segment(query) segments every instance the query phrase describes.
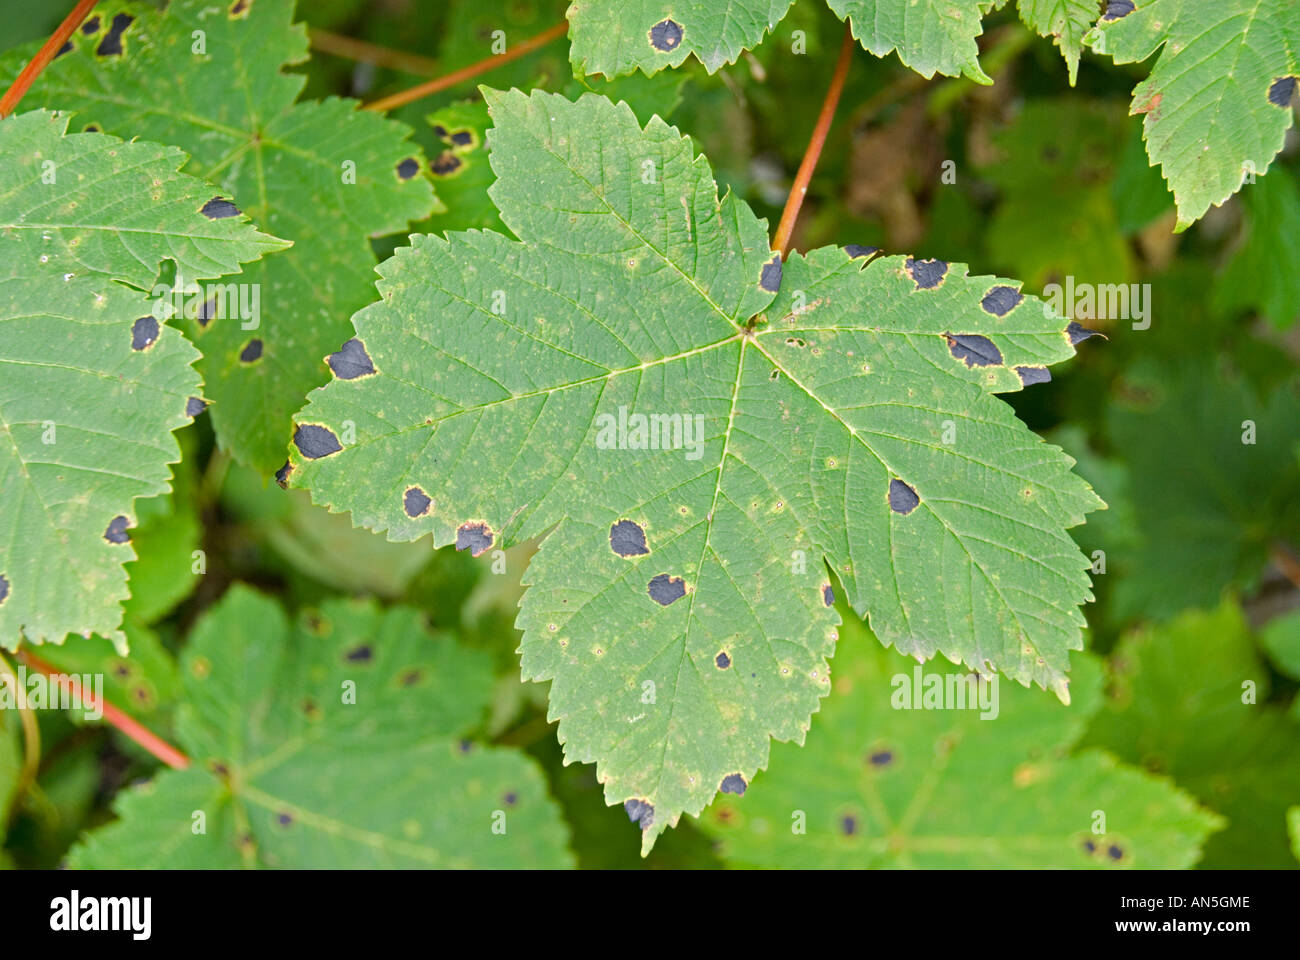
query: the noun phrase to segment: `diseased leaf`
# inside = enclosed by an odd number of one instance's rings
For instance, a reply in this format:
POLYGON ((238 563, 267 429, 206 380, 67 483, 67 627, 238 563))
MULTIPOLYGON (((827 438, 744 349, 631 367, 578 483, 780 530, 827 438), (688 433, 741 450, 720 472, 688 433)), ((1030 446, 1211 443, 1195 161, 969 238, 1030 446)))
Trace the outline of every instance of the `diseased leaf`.
POLYGON ((447 635, 430 636, 409 607, 380 611, 374 602, 333 600, 291 624, 276 602, 237 585, 199 622, 182 658, 184 701, 178 716, 179 741, 194 762, 188 770, 164 772, 147 784, 120 794, 117 823, 89 834, 69 857, 74 867, 188 867, 370 868, 381 867, 556 867, 570 864, 565 829, 534 763, 513 749, 479 747, 456 739, 479 722, 492 682, 486 656, 459 647, 447 635), (196 811, 204 814, 206 833, 193 831, 196 811), (492 831, 498 811, 507 829, 492 831))
POLYGON ((1131 113, 1145 115, 1144 131, 1151 164, 1160 166, 1177 202, 1179 229, 1184 229, 1237 191, 1249 174, 1262 175, 1282 147, 1285 133, 1293 121, 1291 102, 1300 70, 1300 23, 1293 0, 1143 0, 1137 3, 1113 1, 1085 40, 1094 51, 1111 57, 1117 63, 1139 63, 1160 51, 1148 78, 1135 87, 1131 113))
POLYGON ((570 27, 571 57, 575 73, 613 76, 640 69, 647 74, 682 63, 693 54, 712 74, 725 64, 734 62, 744 50, 757 46, 785 15, 794 0, 574 0, 567 12, 570 27))
POLYGON ((1213 612, 1188 612, 1163 628, 1131 634, 1121 642, 1108 664, 1108 696, 1105 709, 1095 717, 1083 743, 1106 748, 1123 760, 1172 777, 1207 806, 1228 817, 1228 828, 1208 840, 1202 865, 1207 868, 1267 869, 1297 866, 1287 848, 1285 812, 1300 796, 1300 726, 1277 706, 1268 704, 1269 675, 1256 656, 1244 618, 1234 602, 1226 602, 1213 612))
POLYGON ((883 642, 922 658, 944 655, 1064 692, 1067 651, 1080 648, 1078 603, 1090 598, 1086 562, 1065 531, 1101 504, 1058 449, 1041 443, 994 394, 1045 378, 1046 366, 1069 357, 1081 332, 1006 281, 968 276, 963 265, 827 248, 779 262, 770 251, 764 223, 731 194, 719 199, 708 165, 679 132, 654 118, 642 130, 629 108, 589 94, 574 103, 555 95, 488 92, 493 199, 517 241, 491 232, 416 237, 380 268, 382 299, 353 318, 371 372, 314 391, 296 430, 289 477, 317 501, 399 541, 431 536, 477 555, 547 533, 528 571, 520 621, 524 676, 552 682, 550 712, 570 760, 596 761, 608 803, 624 802, 642 827, 645 848, 684 811, 697 813, 733 773, 748 778, 766 763, 769 737, 799 741, 828 683, 826 664, 836 637, 824 557, 883 642))
MULTIPOLYGON (((145 5, 111 0, 96 7, 95 31, 79 30, 72 38, 73 50, 53 61, 27 95, 27 102, 78 111, 77 122, 113 133, 177 144, 192 155, 187 171, 219 183, 221 194, 271 232, 294 241, 294 249, 249 268, 225 284, 190 287, 199 278, 183 270, 168 301, 186 312, 185 326, 204 356, 198 366, 205 379, 218 441, 238 459, 269 476, 283 461, 290 420, 308 391, 329 376, 322 359, 347 339, 347 316, 373 298, 373 257, 367 237, 398 231, 430 214, 433 201, 422 152, 407 140, 410 129, 342 99, 294 103, 305 80, 281 69, 307 58, 306 30, 292 24, 294 0, 215 5, 205 0, 172 0, 164 13, 145 5), (120 53, 102 52, 111 31, 118 31, 120 53)), ((10 54, 1 73, 14 73, 26 61, 24 56, 10 54)))
POLYGON ((169 464, 181 455, 171 432, 191 419, 203 391, 192 364, 198 354, 180 332, 161 322, 140 290, 151 288, 164 259, 195 279, 218 276, 284 244, 257 231, 241 216, 212 219, 200 212, 214 200, 215 187, 176 171, 186 160, 181 150, 94 133, 66 135, 67 115, 35 110, 0 122, 0 327, 0 601, 0 647, 60 640, 68 633, 97 633, 121 643, 122 601, 128 596, 123 564, 134 558, 129 532, 136 524, 135 500, 168 491, 169 464))
POLYGON ((769 769, 749 784, 738 784, 704 815, 703 826, 720 841, 722 858, 733 864, 777 868, 1185 868, 1195 863, 1206 836, 1224 824, 1168 782, 1119 764, 1098 750, 1069 753, 1101 701, 1099 664, 1088 655, 1076 659, 1069 707, 989 677, 937 664, 927 668, 878 646, 861 628, 846 630, 834 657, 834 690, 813 719, 806 746, 776 745, 769 769))

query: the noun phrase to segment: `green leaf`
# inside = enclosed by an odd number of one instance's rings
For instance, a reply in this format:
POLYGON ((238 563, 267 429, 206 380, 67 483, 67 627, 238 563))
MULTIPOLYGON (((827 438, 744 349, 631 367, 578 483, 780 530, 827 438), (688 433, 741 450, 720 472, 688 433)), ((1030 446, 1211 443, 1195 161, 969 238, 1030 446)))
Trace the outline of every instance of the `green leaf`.
POLYGON ((1108 663, 1108 697, 1105 709, 1094 719, 1084 743, 1109 749, 1123 760, 1169 776, 1230 821, 1227 830, 1211 838, 1205 849, 1203 867, 1249 869, 1297 867, 1287 848, 1285 812, 1300 796, 1300 727, 1275 705, 1265 704, 1269 691, 1268 672, 1258 660, 1242 612, 1233 602, 1226 602, 1213 612, 1188 612, 1165 627, 1126 636, 1108 663))
POLYGON ((1293 854, 1300 860, 1300 805, 1288 809, 1288 828, 1291 839, 1291 846, 1293 854))
MULTIPOLYGON (((125 656, 103 637, 70 637, 61 645, 52 645, 41 651, 41 658, 62 673, 79 676, 102 677, 102 697, 135 717, 147 719, 172 706, 180 690, 180 681, 175 660, 154 631, 129 619, 122 625, 130 650, 125 656)), ((85 710, 78 705, 68 715, 77 722, 87 718, 85 710)), ((83 684, 89 691, 98 693, 92 684, 83 684)))
POLYGON ((834 690, 813 720, 806 747, 782 744, 774 748, 770 768, 747 785, 733 784, 742 797, 723 797, 705 816, 703 826, 721 842, 721 856, 732 864, 776 868, 1184 868, 1194 864, 1207 835, 1223 823, 1168 782, 1117 763, 1102 751, 1069 752, 1100 705, 1100 668, 1088 655, 1076 659, 1070 707, 991 678, 943 666, 925 668, 874 643, 865 630, 855 629, 843 636, 836 650, 834 690))
POLYGON ((565 831, 537 767, 516 750, 468 745, 456 739, 479 722, 492 678, 486 657, 458 647, 448 635, 430 636, 409 607, 381 611, 374 602, 332 600, 291 625, 276 602, 238 585, 198 623, 182 660, 185 701, 178 716, 179 741, 194 762, 188 770, 165 772, 146 785, 120 794, 117 823, 89 834, 69 857, 77 867, 268 867, 303 868, 442 867, 553 867, 569 865, 565 831), (197 812, 204 814, 206 833, 195 830, 197 812), (494 821, 505 822, 505 833, 493 832, 494 821))
POLYGON ((1098 3, 1094 0, 1017 0, 1017 8, 1022 21, 1041 36, 1053 38, 1067 64, 1070 85, 1074 87, 1084 39, 1098 16, 1098 3))
POLYGON ((786 14, 794 0, 589 0, 576 0, 568 9, 571 47, 570 54, 575 73, 613 76, 640 69, 647 74, 682 63, 693 54, 712 74, 725 64, 734 62, 744 50, 757 46, 786 14))
POLYGON ((1300 318, 1300 186, 1291 168, 1278 162, 1268 176, 1243 189, 1241 196, 1245 217, 1242 238, 1214 288, 1214 305, 1220 310, 1254 309, 1280 330, 1290 329, 1300 318))
MULTIPOLYGON (((1107 409, 1107 432, 1114 448, 1125 452, 1138 542, 1131 550, 1125 536, 1123 561, 1112 555, 1116 604, 1122 616, 1163 620, 1190 606, 1212 606, 1228 586, 1247 593, 1258 581, 1274 541, 1300 536, 1300 469, 1290 447, 1300 415, 1300 382, 1293 380, 1261 396, 1242 376, 1221 369, 1207 359, 1192 357, 1173 366, 1143 360, 1127 371, 1107 409)), ((1119 544, 1101 543, 1108 552, 1119 544)))
POLYGON ((1068 650, 1081 647, 1079 603, 1090 597, 1086 562, 1065 531, 1101 504, 1065 456, 1030 433, 992 393, 1017 389, 1074 352, 1064 321, 1005 281, 968 276, 965 266, 827 248, 787 259, 779 286, 764 223, 732 195, 719 199, 708 165, 675 129, 654 118, 642 130, 629 108, 598 97, 489 92, 494 201, 519 242, 491 232, 416 238, 381 267, 383 300, 354 317, 359 344, 374 371, 315 391, 295 433, 291 482, 311 489, 313 499, 399 541, 425 536, 479 554, 547 533, 530 567, 520 621, 524 676, 552 680, 550 712, 571 760, 596 761, 609 803, 632 801, 648 846, 681 812, 702 810, 728 774, 750 775, 766 763, 769 737, 799 741, 828 683, 826 665, 839 619, 829 607, 825 557, 882 641, 925 659, 939 653, 1063 692, 1068 650), (679 434, 628 436, 617 424, 652 415, 677 419, 679 434))
POLYGON ((1160 51, 1149 77, 1135 87, 1131 114, 1145 114, 1144 129, 1150 163, 1159 165, 1176 198, 1179 229, 1183 229, 1231 196, 1249 174, 1262 175, 1282 147, 1286 130, 1292 125, 1291 95, 1299 69, 1300 23, 1291 0, 1145 0, 1136 4, 1113 5, 1084 40, 1092 49, 1120 63, 1140 62, 1160 51))
MULTIPOLYGON (((99 31, 73 34, 74 50, 54 60, 27 95, 28 101, 78 111, 78 121, 118 134, 177 144, 192 155, 187 171, 218 183, 224 195, 269 230, 294 242, 293 249, 230 278, 240 286, 208 285, 200 292, 187 286, 200 278, 183 269, 171 298, 188 313, 185 326, 204 355, 199 364, 213 404, 210 412, 219 442, 239 460, 269 475, 283 462, 290 421, 307 391, 328 379, 324 359, 347 338, 347 316, 373 298, 373 259, 368 236, 395 232, 430 213, 433 201, 422 154, 408 139, 410 129, 342 99, 294 103, 305 79, 281 70, 307 58, 306 30, 292 24, 294 0, 267 0, 215 7, 207 0, 172 0, 165 12, 119 0, 98 5, 93 20, 99 31), (116 24, 124 24, 119 55, 98 53, 116 24), (195 313, 220 314, 200 322, 195 313)), ((11 55, 4 73, 16 71, 25 58, 11 55)))
POLYGON ((868 51, 882 58, 896 51, 902 63, 928 79, 938 73, 950 76, 963 75, 980 84, 990 84, 994 81, 979 67, 977 38, 982 32, 982 15, 989 8, 990 0, 826 0, 840 20, 848 19, 853 34, 868 51))
POLYGON ((430 170, 447 212, 435 215, 426 225, 430 230, 440 232, 475 229, 505 230, 487 192, 494 178, 489 162, 485 136, 490 124, 486 104, 480 101, 464 101, 442 108, 430 114, 427 119, 443 146, 441 152, 430 162, 430 170))
POLYGON ((1293 610, 1272 620, 1261 630, 1260 637, 1261 645, 1275 667, 1283 674, 1293 679, 1300 680, 1300 610, 1293 610))
POLYGON ((169 463, 180 458, 171 432, 190 420, 202 391, 192 364, 198 353, 179 332, 159 322, 141 291, 151 287, 163 260, 172 260, 187 276, 207 278, 227 273, 283 243, 258 232, 242 217, 211 218, 202 213, 218 191, 199 179, 176 173, 186 158, 180 150, 145 142, 125 142, 103 134, 65 134, 68 116, 37 110, 0 122, 0 292, 0 368, 0 501, 5 504, 0 530, 0 646, 13 650, 22 638, 33 643, 60 641, 67 633, 99 633, 117 642, 127 588, 123 564, 134 558, 128 531, 136 522, 135 500, 168 491, 169 463))

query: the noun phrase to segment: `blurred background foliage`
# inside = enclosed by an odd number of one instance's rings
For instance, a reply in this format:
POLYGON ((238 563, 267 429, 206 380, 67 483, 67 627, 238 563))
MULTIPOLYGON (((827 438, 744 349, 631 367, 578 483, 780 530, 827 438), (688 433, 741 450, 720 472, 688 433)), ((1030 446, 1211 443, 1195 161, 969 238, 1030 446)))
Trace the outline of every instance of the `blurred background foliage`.
MULTIPOLYGON (((1087 342, 1051 383, 1005 397, 1030 426, 1067 450, 1110 507, 1074 533, 1097 564, 1087 646, 1104 660, 1104 702, 1079 742, 1173 780, 1228 823, 1205 847, 1205 867, 1299 866, 1285 838, 1285 813, 1300 804, 1300 328, 1300 148, 1295 131, 1267 174, 1177 236, 1171 197, 1144 154, 1139 119, 1128 115, 1130 93, 1145 67, 1119 67, 1085 52, 1072 90, 1059 52, 1004 10, 987 19, 980 58, 994 85, 940 77, 928 82, 897 62, 856 51, 845 92, 793 239, 799 249, 854 243, 970 264, 973 272, 1019 278, 1033 294, 1050 284, 1150 284, 1150 324, 1082 317, 1108 337, 1087 342), (1246 676, 1258 680, 1258 715, 1223 714, 1246 676)), ((723 865, 728 801, 664 834, 647 860, 638 857, 640 837, 620 807, 606 807, 592 765, 564 766, 542 685, 519 683, 513 619, 531 544, 509 550, 502 561, 384 540, 233 463, 215 444, 205 416, 179 434, 186 459, 175 467, 173 494, 141 505, 126 624, 132 654, 123 659, 100 637, 43 647, 39 655, 67 671, 104 671, 108 698, 167 738, 178 694, 177 657, 195 620, 238 580, 277 596, 293 611, 311 610, 336 595, 369 595, 420 609, 430 624, 491 655, 497 680, 475 738, 525 749, 541 766, 569 824, 577 864, 589 868, 711 868, 723 865)), ((823 3, 799 1, 763 44, 711 77, 695 62, 648 77, 572 79, 562 39, 481 77, 488 86, 600 92, 629 102, 642 121, 658 112, 693 138, 720 181, 775 224, 803 153, 843 28, 823 3)), ((378 98, 488 57, 498 29, 514 44, 561 21, 568 0, 316 0, 298 7, 314 38, 305 97, 378 98), (357 49, 358 41, 413 55, 399 60, 357 49)), ((58 866, 78 834, 106 822, 116 792, 156 771, 158 762, 114 730, 57 712, 39 711, 41 762, 33 783, 25 779, 18 717, 0 711, 0 865, 58 866)), ((444 210, 413 231, 503 228, 485 193, 492 179, 475 80, 391 112, 415 130, 444 210)), ((11 46, 48 35, 64 13, 63 4, 10 4, 5 38, 11 46)), ((864 627, 849 626, 840 643, 876 644, 864 627)), ((381 257, 406 240, 398 236, 373 240, 381 257)))

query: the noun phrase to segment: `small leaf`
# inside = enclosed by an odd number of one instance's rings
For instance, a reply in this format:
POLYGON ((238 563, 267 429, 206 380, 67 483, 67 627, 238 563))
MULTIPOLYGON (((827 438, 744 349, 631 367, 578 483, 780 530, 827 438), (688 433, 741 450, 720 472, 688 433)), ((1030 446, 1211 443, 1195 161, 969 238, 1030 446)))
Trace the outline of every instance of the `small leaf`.
POLYGON ((489 696, 491 677, 487 656, 458 647, 450 637, 426 634, 416 611, 404 607, 383 611, 373 602, 331 600, 291 625, 276 602, 237 585, 199 622, 181 658, 185 699, 178 721, 179 740, 193 762, 187 771, 166 771, 147 784, 122 792, 117 803, 118 822, 89 834, 69 857, 75 867, 225 868, 559 867, 570 864, 564 828, 536 765, 517 750, 479 746, 457 739, 477 723, 489 696))

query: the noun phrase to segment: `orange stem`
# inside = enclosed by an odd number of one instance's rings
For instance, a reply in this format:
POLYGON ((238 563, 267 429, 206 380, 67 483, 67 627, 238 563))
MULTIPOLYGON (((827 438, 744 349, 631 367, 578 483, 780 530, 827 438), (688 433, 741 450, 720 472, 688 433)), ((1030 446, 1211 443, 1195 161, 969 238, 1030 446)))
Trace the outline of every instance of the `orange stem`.
POLYGON ((490 70, 495 67, 515 60, 565 35, 569 26, 566 20, 508 49, 505 53, 493 55, 459 70, 365 105, 364 109, 382 111, 390 110, 457 85, 490 70))
POLYGON ((0 119, 9 116, 40 73, 54 58, 73 33, 81 24, 96 4, 98 0, 80 0, 77 4, 33 58, 26 66, 0 100, 0 119))
POLYGON ((313 27, 308 29, 311 45, 315 50, 348 59, 399 70, 419 76, 435 76, 439 70, 436 60, 383 46, 313 27))
POLYGON ((1300 588, 1300 563, 1286 546, 1276 543, 1271 550, 1271 560, 1281 573, 1298 588, 1300 588))
POLYGON ((785 257, 788 252, 791 236, 805 195, 831 125, 846 79, 855 42, 847 22, 837 63, 818 118, 786 203, 772 243, 772 249, 785 257))
POLYGON ((17 654, 17 658, 26 665, 51 678, 87 709, 93 711, 102 709, 103 719, 161 761, 174 769, 186 769, 190 764, 190 759, 183 753, 163 740, 107 700, 100 701, 91 692, 83 692, 77 679, 62 672, 24 649, 17 654))

